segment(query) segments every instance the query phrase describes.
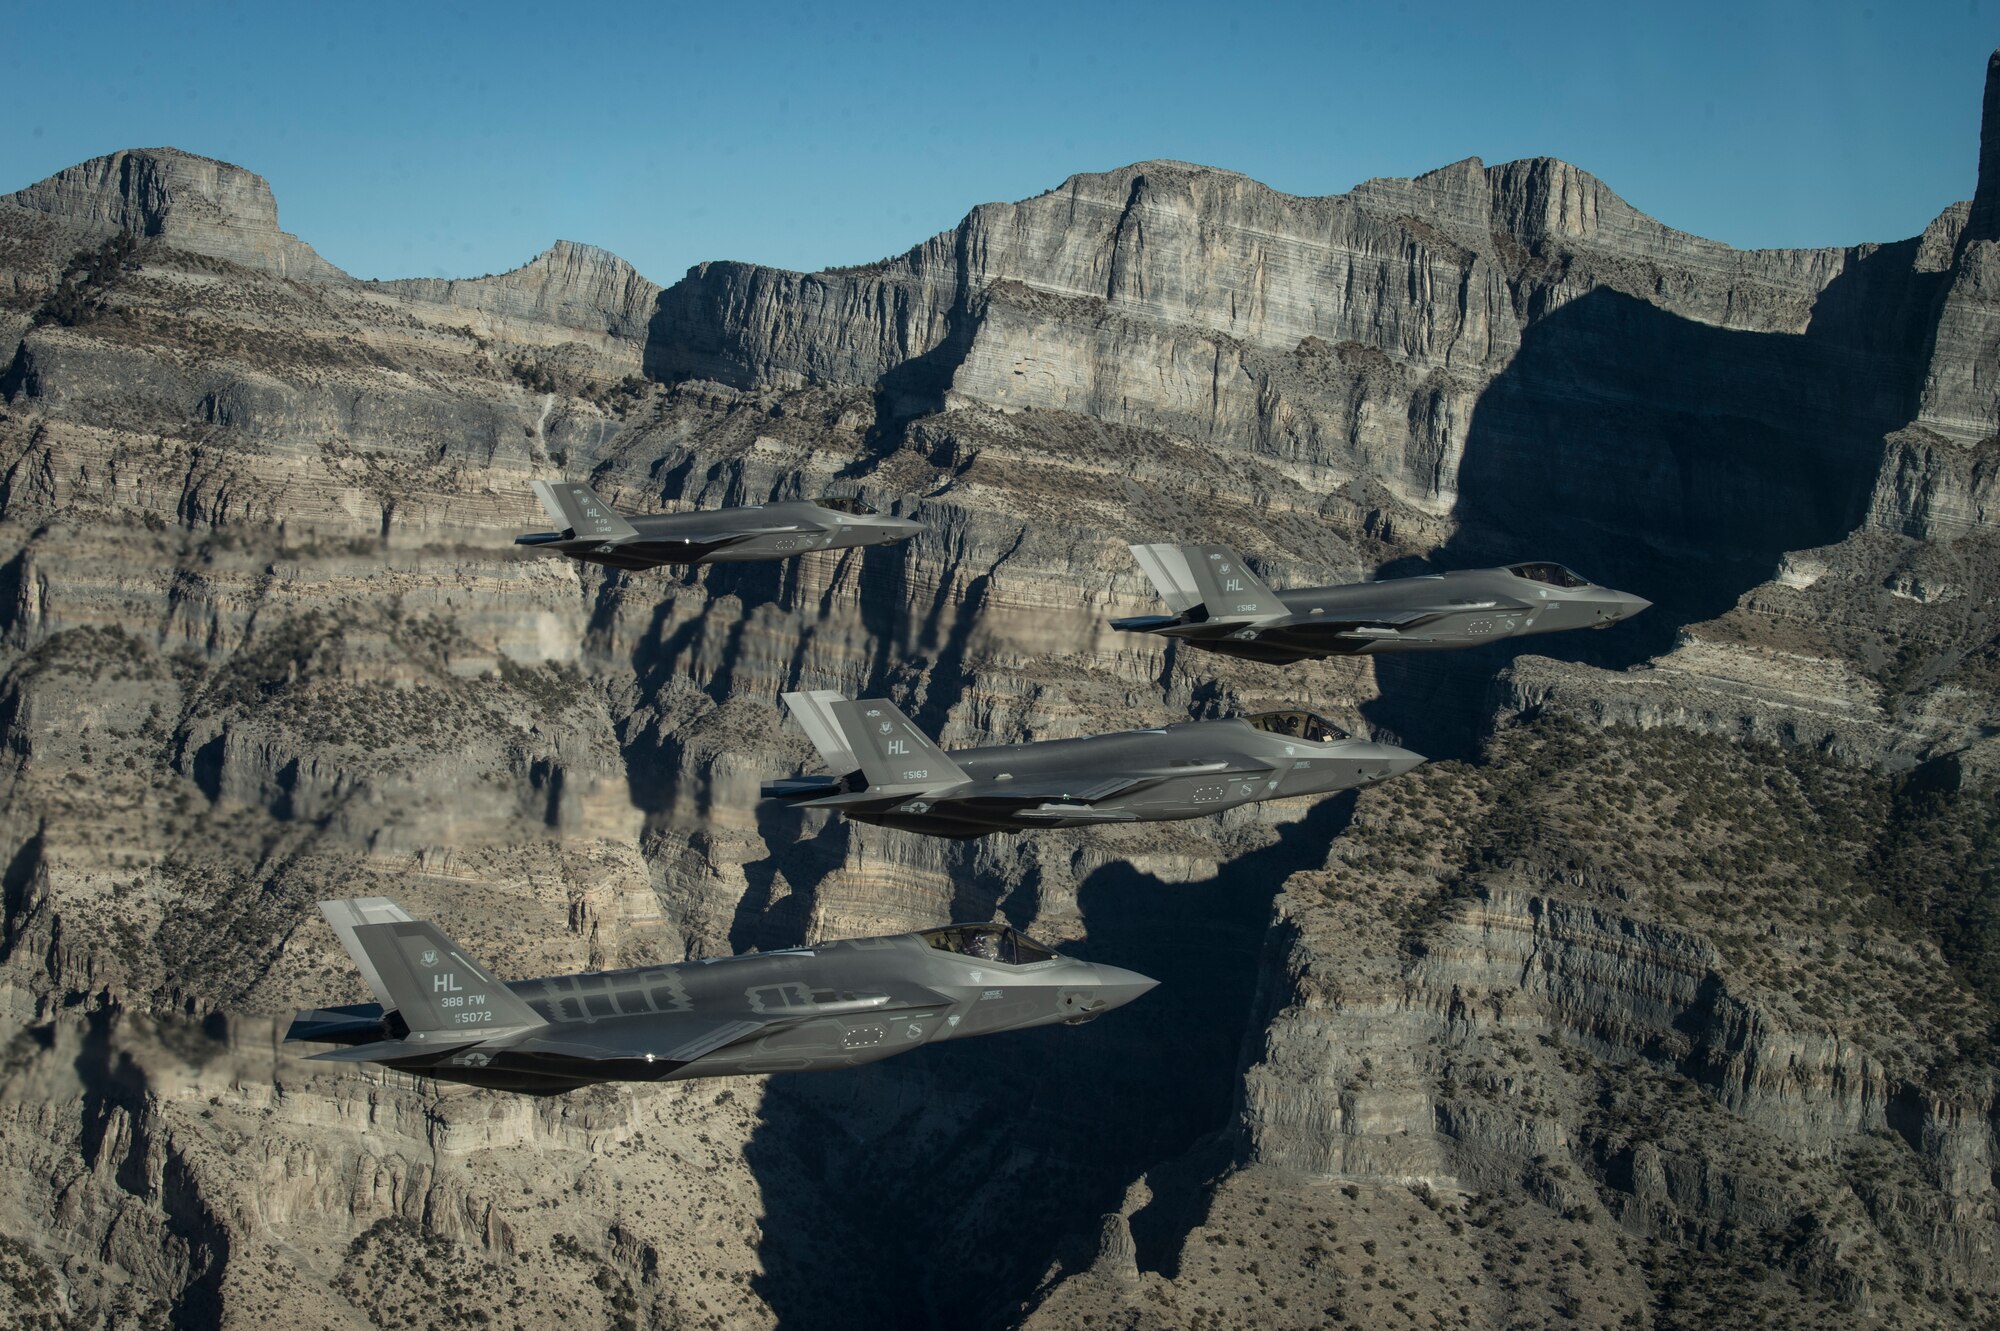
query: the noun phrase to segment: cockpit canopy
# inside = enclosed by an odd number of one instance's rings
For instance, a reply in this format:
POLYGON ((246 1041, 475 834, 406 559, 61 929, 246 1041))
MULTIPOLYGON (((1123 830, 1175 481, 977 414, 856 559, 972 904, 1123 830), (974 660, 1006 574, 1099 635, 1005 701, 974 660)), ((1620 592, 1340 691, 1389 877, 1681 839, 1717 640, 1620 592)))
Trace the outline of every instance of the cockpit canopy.
POLYGON ((981 960, 1008 965, 1027 965, 1055 959, 1058 954, 1008 926, 996 923, 957 925, 924 931, 920 934, 933 948, 981 960))
POLYGON ((1509 566, 1508 572, 1523 579, 1564 588, 1579 588, 1591 585, 1588 581, 1560 564, 1545 562, 1509 566))
POLYGON ((1244 716, 1242 719, 1255 728, 1272 734, 1314 743, 1324 743, 1351 739, 1350 734, 1318 715, 1304 710, 1268 712, 1244 716))
POLYGON ((834 497, 830 496, 817 498, 813 502, 820 508, 856 516, 875 516, 877 512, 854 497, 834 497))

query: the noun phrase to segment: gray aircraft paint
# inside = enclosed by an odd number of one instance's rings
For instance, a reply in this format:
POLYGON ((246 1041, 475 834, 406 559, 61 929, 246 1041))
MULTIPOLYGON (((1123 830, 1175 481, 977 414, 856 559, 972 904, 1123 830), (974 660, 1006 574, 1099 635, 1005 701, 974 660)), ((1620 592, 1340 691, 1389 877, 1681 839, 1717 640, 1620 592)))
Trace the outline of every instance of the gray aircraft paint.
POLYGON ((433 925, 415 920, 387 897, 324 902, 320 908, 376 995, 376 1003, 299 1012, 287 1032, 286 1042, 340 1045, 314 1060, 378 1063, 426 1077, 530 1094, 554 1094, 602 1081, 652 1081, 856 1067, 943 1040, 1058 1023, 1078 1024, 1131 1001, 1155 986, 1155 981, 1131 971, 1063 956, 1001 924, 961 925, 903 935, 829 942, 779 952, 507 982, 497 980, 433 925), (989 949, 990 956, 949 949, 967 946, 989 949))
POLYGON ((1393 746, 1354 739, 1309 711, 1275 712, 1088 737, 944 752, 886 699, 847 700, 835 692, 784 694, 784 700, 836 775, 767 782, 764 796, 806 807, 834 808, 849 818, 927 834, 959 838, 1032 828, 1195 818, 1264 799, 1328 794, 1410 771, 1423 757, 1393 746))
POLYGON ((1354 584, 1275 591, 1263 584, 1231 549, 1214 545, 1133 545, 1132 551, 1173 614, 1113 620, 1113 628, 1177 639, 1195 647, 1257 661, 1281 663, 1332 656, 1463 648, 1508 638, 1580 628, 1607 628, 1648 608, 1649 600, 1592 584, 1562 566, 1544 561, 1354 584))
POLYGON ((581 482, 536 480, 530 483, 546 512, 563 530, 517 535, 515 544, 543 548, 580 560, 634 571, 673 563, 686 565, 787 559, 809 551, 889 544, 907 539, 925 529, 914 520, 873 513, 851 500, 790 501, 679 514, 621 515, 581 482))

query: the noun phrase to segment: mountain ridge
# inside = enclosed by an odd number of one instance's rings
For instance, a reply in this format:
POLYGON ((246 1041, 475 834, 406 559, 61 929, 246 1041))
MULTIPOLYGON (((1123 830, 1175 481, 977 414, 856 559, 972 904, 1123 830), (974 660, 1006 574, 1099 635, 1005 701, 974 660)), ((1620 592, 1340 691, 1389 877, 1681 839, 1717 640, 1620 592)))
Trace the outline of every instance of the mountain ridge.
MULTIPOLYGON (((317 255, 310 244, 278 228, 276 196, 266 178, 239 164, 174 147, 120 149, 79 162, 0 197, 0 204, 28 208, 80 226, 114 228, 149 236, 171 226, 185 244, 204 220, 176 215, 183 207, 205 213, 210 226, 231 231, 264 233, 312 255, 295 273, 280 263, 273 271, 309 279, 358 281, 373 285, 494 281, 531 269, 555 252, 591 252, 631 268, 643 280, 664 287, 611 250, 582 241, 559 239, 512 269, 476 276, 355 278, 317 255)), ((1263 194, 1293 202, 1326 204, 1390 196, 1406 188, 1445 185, 1468 172, 1485 178, 1501 196, 1523 181, 1560 180, 1667 234, 1743 255, 1810 253, 1884 242, 1856 241, 1842 245, 1739 248, 1672 226, 1635 207, 1599 176, 1555 156, 1537 155, 1489 165, 1474 155, 1406 177, 1370 177, 1342 191, 1316 195, 1288 193, 1233 168, 1169 158, 1145 159, 1101 170, 1073 172, 1057 184, 1025 199, 972 204, 960 226, 981 208, 1023 205, 1087 182, 1127 179, 1150 172, 1240 181, 1263 194)), ((782 268, 756 260, 697 260, 687 272, 712 264, 739 264, 807 277, 874 265, 840 265, 810 270, 782 268)))

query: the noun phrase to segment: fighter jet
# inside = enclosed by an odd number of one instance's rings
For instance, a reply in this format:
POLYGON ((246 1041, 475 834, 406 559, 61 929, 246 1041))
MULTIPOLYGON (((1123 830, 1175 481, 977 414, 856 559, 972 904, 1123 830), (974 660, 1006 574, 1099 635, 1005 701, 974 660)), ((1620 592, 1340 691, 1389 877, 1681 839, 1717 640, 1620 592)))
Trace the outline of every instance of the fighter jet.
POLYGON ((546 547, 574 559, 632 571, 668 564, 706 564, 786 559, 807 551, 888 544, 907 539, 925 529, 917 521, 878 514, 856 499, 832 497, 676 514, 622 516, 597 496, 589 486, 576 482, 531 481, 535 494, 560 531, 527 533, 514 538, 517 545, 546 547))
POLYGON ((834 774, 765 783, 763 796, 812 808, 833 808, 851 819, 954 839, 1035 828, 1189 819, 1268 799, 1331 793, 1407 772, 1425 761, 1420 755, 1389 745, 1355 739, 1309 710, 1277 711, 1112 734, 943 752, 886 699, 850 701, 831 691, 783 694, 784 701, 834 774))
POLYGON ((500 981, 431 923, 415 919, 387 897, 324 901, 319 907, 379 1001, 297 1013, 285 1041, 340 1045, 311 1059, 382 1064, 424 1077, 534 1095, 552 1095, 604 1081, 650 1081, 855 1067, 940 1041, 1057 1023, 1080 1024, 1144 995, 1157 981, 1131 971, 1066 957, 1002 924, 970 924, 718 959, 518 981, 500 981))
POLYGON ((1195 647, 1257 661, 1282 664, 1331 656, 1461 648, 1506 638, 1578 628, 1604 628, 1644 611, 1652 603, 1635 595, 1597 586, 1558 563, 1536 562, 1335 586, 1272 591, 1227 546, 1152 544, 1130 547, 1174 614, 1113 620, 1113 629, 1171 637, 1195 647))

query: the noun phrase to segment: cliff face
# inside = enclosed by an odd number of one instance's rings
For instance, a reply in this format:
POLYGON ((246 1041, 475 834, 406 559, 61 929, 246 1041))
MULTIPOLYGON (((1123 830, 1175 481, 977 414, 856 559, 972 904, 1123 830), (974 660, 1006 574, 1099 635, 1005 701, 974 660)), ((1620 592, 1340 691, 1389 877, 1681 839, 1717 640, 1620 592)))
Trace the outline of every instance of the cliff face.
POLYGON ((1459 164, 1305 200, 1211 168, 1148 162, 994 206, 884 265, 819 275, 709 264, 662 291, 611 255, 566 243, 496 278, 356 284, 281 232, 261 179, 162 149, 98 159, 0 200, 0 395, 0 1002, 11 1016, 0 1207, 33 1242, 0 1249, 7 1270, 81 1319, 394 1321, 417 1271, 469 1271, 447 1297, 543 1320, 745 1325, 1249 1320, 1377 1324, 1401 1307, 1445 1319, 1701 1325, 1752 1299, 1780 1323, 1988 1317, 1995 1233, 1990 892, 1995 657, 1987 190, 1898 244, 1747 254, 1670 230, 1564 163, 1459 164), (278 1013, 362 995, 312 901, 388 892, 515 976, 1001 917, 1076 952, 1163 978, 1143 1007, 1090 1026, 971 1043, 840 1077, 588 1092, 543 1105, 302 1063, 272 1050, 278 1013), (1041 834, 960 846, 759 808, 756 783, 814 763, 774 700, 792 687, 890 693, 948 744, 1072 734, 1298 702, 1453 761, 1366 796, 1169 826, 1041 834), (1281 669, 1170 653, 1104 626, 1152 603, 1124 543, 1169 538, 1238 543, 1279 584, 1545 556, 1657 601, 1632 625, 1534 647, 1281 669), (906 546, 695 572, 611 575, 517 552, 507 538, 542 522, 525 481, 564 473, 639 511, 850 491, 930 526, 906 546))
POLYGON ((639 352, 662 290, 620 258, 596 247, 560 241, 521 268, 501 275, 466 280, 414 279, 374 284, 377 290, 401 300, 442 305, 487 316, 485 322, 470 325, 482 331, 500 330, 504 341, 531 343, 558 333, 567 341, 582 337, 600 354, 638 369, 639 352))
MULTIPOLYGON (((1472 416, 1511 365, 1518 376, 1526 329, 1574 328, 1573 339, 1617 347, 1621 364, 1606 371, 1562 349, 1564 384, 1531 385, 1535 406, 1593 396, 1600 377, 1617 402, 1665 396, 1709 426, 1740 435, 1750 427, 1826 462, 1829 426, 1856 405, 1847 393, 1829 402, 1875 330, 1832 326, 1840 285, 1858 282, 1866 250, 1744 253, 1673 231, 1637 213, 1585 172, 1547 160, 1486 169, 1473 160, 1409 181, 1371 181, 1345 197, 1293 199, 1237 175, 1162 161, 1074 179, 1033 201, 977 208, 957 230, 872 269, 799 276, 732 264, 700 267, 664 299, 648 356, 655 373, 749 383, 834 382, 881 386, 906 413, 950 403, 1072 413, 1204 440, 1222 454, 1275 457, 1315 490, 1357 473, 1371 475, 1419 513, 1442 518, 1459 502, 1472 416), (1708 393, 1652 386, 1663 363, 1719 378, 1708 393), (1771 384, 1817 389, 1772 400, 1771 384)), ((1496 437, 1496 472, 1531 463, 1565 501, 1587 486, 1599 501, 1618 489, 1610 465, 1639 482, 1674 470, 1668 439, 1629 440, 1630 461, 1606 459, 1604 408, 1585 408, 1581 420, 1508 422, 1496 437)), ((1723 513, 1656 515, 1639 530, 1664 540, 1698 520, 1757 545, 1725 496, 1723 513)), ((1737 465, 1768 466, 1775 510, 1790 513, 1802 482, 1787 456, 1737 465)), ((1901 253, 1879 264, 1884 288, 1916 281, 1901 253)), ((1871 382, 1870 417, 1896 412, 1895 386, 1871 382)), ((1869 380, 1897 369, 1870 358, 1869 380)), ((1871 314, 1905 294, 1884 289, 1871 314)))
POLYGON ((82 163, 8 196, 0 196, 0 206, 10 205, 43 214, 85 231, 159 238, 181 250, 223 259, 284 277, 320 281, 341 281, 345 275, 294 237, 278 230, 276 203, 266 180, 237 166, 168 148, 120 151, 82 163))
MULTIPOLYGON (((1231 174, 1164 162, 1074 179, 1036 200, 977 208, 958 229, 869 269, 799 275, 735 264, 701 267, 663 295, 645 356, 651 374, 752 386, 849 385, 871 389, 892 436, 910 422, 1058 414, 1199 443, 1214 475, 1257 474, 1279 510, 1339 504, 1391 536, 1381 564, 1406 551, 1443 566, 1496 562, 1528 549, 1649 594, 1659 608, 1594 663, 1629 665, 1669 650, 1681 631, 1723 616, 1774 574, 1787 552, 1834 545, 1867 523, 1930 541, 1933 521, 1979 533, 1991 468, 1932 444, 1948 429, 1964 444, 1992 434, 1980 294, 1983 249, 1959 204, 1911 241, 1838 250, 1737 252, 1643 217, 1588 174, 1550 160, 1487 168, 1470 160, 1409 181, 1369 181, 1346 196, 1299 200, 1231 174)), ((1423 693, 1423 709, 1384 700, 1377 722, 1433 749, 1469 732, 1485 709, 1491 663, 1391 663, 1385 694, 1423 693), (1426 721, 1442 694, 1449 720, 1426 721)), ((1907 756, 1966 743, 1979 717, 1910 719, 1893 699, 1867 748, 1907 756)), ((1785 725, 1724 682, 1716 728, 1778 730, 1785 725)), ((1263 532, 1253 544, 1279 570, 1326 567, 1327 556, 1263 532)), ((1869 564, 1851 582, 1888 581, 1897 570, 1869 564)), ((1749 630, 1758 641, 1786 637, 1782 623, 1749 630)), ((1127 521, 1134 537, 1177 531, 1127 521)), ((1976 645, 1940 639, 1940 656, 1976 645)))

